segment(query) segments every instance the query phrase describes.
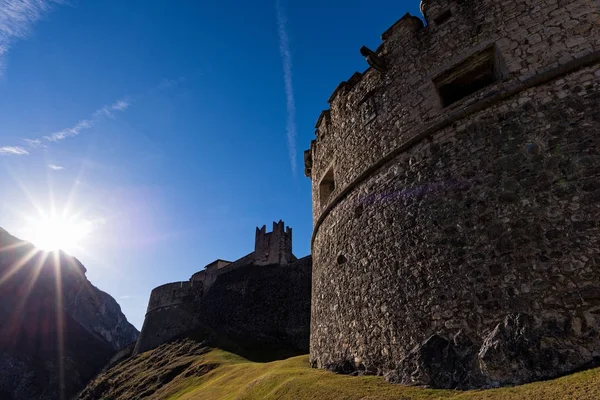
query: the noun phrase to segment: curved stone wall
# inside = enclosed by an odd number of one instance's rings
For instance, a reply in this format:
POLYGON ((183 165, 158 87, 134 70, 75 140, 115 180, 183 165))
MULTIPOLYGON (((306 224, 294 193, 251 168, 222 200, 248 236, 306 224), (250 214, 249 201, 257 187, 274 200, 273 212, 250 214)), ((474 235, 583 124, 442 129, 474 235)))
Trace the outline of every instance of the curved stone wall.
MULTIPOLYGON (((310 317, 311 275, 312 257, 308 256, 283 266, 278 265, 258 266, 251 263, 244 265, 234 262, 220 269, 221 274, 211 273, 205 276, 195 274, 196 278, 205 278, 205 281, 193 280, 162 285, 152 291, 144 323, 133 354, 144 352, 183 335, 193 332, 211 339, 220 345, 227 346, 232 350, 252 353, 253 357, 267 359, 275 354, 296 355, 308 352, 310 317)), ((237 261, 241 262, 251 258, 252 254, 237 261)))
POLYGON ((163 285, 154 289, 151 294, 147 311, 142 329, 134 350, 134 354, 138 354, 147 350, 151 349, 193 329, 197 323, 197 307, 202 298, 203 292, 203 283, 198 281, 182 281, 163 285))
MULTIPOLYGON (((317 124, 316 139, 311 147, 313 193, 318 194, 321 181, 332 165, 335 173, 335 195, 356 178, 369 166, 412 137, 421 128, 444 120, 468 104, 506 90, 514 84, 600 48, 600 26, 598 10, 589 0, 555 1, 511 0, 500 2, 493 0, 478 0, 450 1, 446 0, 428 3, 447 3, 453 15, 441 25, 432 24, 424 28, 420 19, 407 15, 383 34, 384 41, 377 52, 390 67, 384 75, 372 68, 361 74, 357 73, 337 88, 329 100, 330 109, 323 113, 317 124), (439 76, 483 50, 494 46, 497 57, 499 81, 471 96, 444 108, 434 81, 439 76)), ((314 220, 318 218, 324 204, 316 194, 313 198, 314 220)))
POLYGON ((330 99, 331 109, 320 117, 307 168, 313 181, 314 232, 313 237, 313 283, 311 329, 311 361, 314 366, 348 372, 356 370, 387 375, 390 380, 403 383, 460 388, 514 384, 551 377, 600 361, 600 155, 600 28, 597 11, 589 1, 468 1, 450 2, 451 17, 438 26, 433 22, 425 29, 413 17, 405 17, 384 34, 384 43, 377 52, 390 66, 385 74, 372 69, 340 86, 330 99), (491 45, 502 73, 498 81, 444 108, 435 80, 491 45), (335 184, 325 203, 319 196, 323 182, 333 168, 335 184))
POLYGON ((203 292, 203 284, 199 281, 192 281, 190 280, 165 284, 157 287, 151 292, 151 294, 147 310, 148 313, 160 308, 176 305, 188 302, 196 297, 201 297, 203 292))

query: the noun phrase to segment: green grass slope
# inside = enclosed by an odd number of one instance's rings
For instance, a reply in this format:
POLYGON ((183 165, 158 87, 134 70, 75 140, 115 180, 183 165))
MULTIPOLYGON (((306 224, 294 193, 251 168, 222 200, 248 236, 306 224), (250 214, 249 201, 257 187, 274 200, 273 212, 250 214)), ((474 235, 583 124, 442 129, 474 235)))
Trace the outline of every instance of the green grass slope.
POLYGON ((373 400, 467 399, 478 400, 526 399, 555 400, 575 400, 600 399, 600 369, 589 370, 550 381, 534 383, 517 387, 465 392, 427 389, 389 384, 381 377, 370 376, 356 377, 337 375, 327 371, 310 369, 307 356, 294 357, 284 360, 265 363, 253 362, 222 350, 206 348, 203 344, 187 339, 163 346, 130 359, 99 375, 80 395, 79 400, 119 400, 152 399, 160 400, 239 399, 348 400, 352 399, 373 400))

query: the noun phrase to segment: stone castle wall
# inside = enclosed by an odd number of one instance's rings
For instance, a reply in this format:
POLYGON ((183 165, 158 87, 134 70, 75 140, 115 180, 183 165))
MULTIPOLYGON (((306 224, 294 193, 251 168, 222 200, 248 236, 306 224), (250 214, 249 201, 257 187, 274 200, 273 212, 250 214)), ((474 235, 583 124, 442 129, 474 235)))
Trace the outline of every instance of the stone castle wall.
POLYGON ((142 329, 134 350, 132 354, 138 354, 153 348, 186 332, 195 325, 195 310, 203 295, 204 291, 202 282, 192 280, 165 284, 154 289, 151 294, 142 329))
POLYGON ((309 256, 285 266, 274 265, 260 266, 249 263, 242 265, 230 264, 221 269, 222 273, 211 278, 210 291, 199 281, 189 281, 166 284, 153 290, 142 330, 132 354, 139 354, 193 331, 201 331, 207 336, 230 345, 234 342, 242 351, 254 346, 265 351, 287 349, 292 354, 300 354, 308 351, 310 312, 311 257, 309 256))
POLYGON ((264 266, 248 265, 239 268, 232 272, 221 275, 201 303, 201 311, 198 315, 199 325, 226 338, 237 347, 242 350, 250 348, 258 349, 257 357, 269 358, 268 353, 283 350, 286 355, 307 354, 309 347, 311 280, 311 257, 307 256, 285 266, 273 265, 264 266))
POLYGON ((385 374, 394 382, 459 388, 519 383, 555 376, 600 360, 600 206, 600 26, 598 8, 587 0, 429 1, 423 3, 428 26, 407 15, 385 33, 377 55, 388 65, 385 73, 372 68, 340 85, 330 99, 331 109, 321 115, 310 151, 305 155, 306 171, 313 183, 313 285, 311 327, 311 361, 314 366, 345 372, 358 371, 385 374), (459 76, 484 54, 492 54, 496 81, 448 106, 442 84, 459 76))
MULTIPOLYGON (((260 326, 267 326, 272 332, 278 332, 284 338, 288 335, 279 331, 283 328, 278 313, 292 313, 305 322, 305 326, 297 328, 305 335, 299 339, 296 334, 290 335, 290 341, 279 341, 284 345, 290 345, 304 339, 308 343, 308 314, 310 306, 310 300, 305 289, 310 293, 310 273, 311 257, 305 257, 301 262, 292 254, 291 227, 286 229, 283 220, 273 224, 273 232, 266 233, 266 226, 256 230, 256 240, 255 251, 233 262, 217 260, 191 276, 189 281, 169 283, 155 288, 151 293, 146 315, 140 336, 134 350, 134 355, 149 350, 191 331, 205 327, 210 332, 218 332, 225 334, 226 324, 222 322, 232 318, 233 314, 240 314, 241 310, 264 310, 254 314, 258 319, 262 318, 267 322, 256 321, 255 331, 260 326), (255 299, 256 305, 236 304, 236 300, 247 295, 230 290, 230 294, 225 293, 219 282, 235 280, 241 276, 245 283, 241 286, 251 291, 260 291, 262 297, 255 299), (275 304, 268 297, 269 286, 275 296, 276 288, 283 287, 296 275, 300 276, 297 288, 281 290, 290 294, 289 304, 276 304, 281 309, 275 313, 272 309, 275 304), (250 283, 245 281, 249 273, 253 275, 250 283), (213 293, 216 284, 218 293, 213 293), (290 311, 296 307, 298 312, 290 311), (258 284, 262 278, 264 284, 258 284), (276 269, 286 266, 280 271, 276 269), (241 268, 246 272, 238 272, 241 268), (292 299, 295 292, 297 298, 292 299)), ((246 339, 256 341, 254 331, 249 328, 246 339)), ((234 326, 240 323, 242 317, 236 317, 230 321, 234 326)), ((263 333, 266 338, 272 333, 268 330, 263 333)), ((293 331, 294 327, 287 327, 289 331, 293 331)))
POLYGON ((196 313, 197 308, 193 302, 175 305, 170 307, 160 308, 146 314, 141 332, 135 347, 133 354, 135 355, 157 347, 174 339, 194 329, 197 323, 196 313))
POLYGON ((148 313, 160 308, 168 307, 185 303, 196 297, 201 297, 203 292, 203 287, 202 282, 190 280, 165 284, 154 289, 151 294, 147 310, 148 313))
MULTIPOLYGON (((589 0, 558 1, 516 0, 499 2, 492 0, 480 1, 466 0, 461 2, 450 2, 455 13, 440 26, 429 26, 423 29, 421 20, 407 15, 385 33, 379 52, 391 66, 385 75, 371 68, 362 74, 357 73, 349 80, 340 84, 329 100, 331 109, 324 111, 317 125, 316 139, 311 147, 313 193, 318 194, 320 182, 333 164, 335 175, 335 189, 329 200, 364 172, 366 168, 380 160, 391 151, 412 138, 419 129, 450 118, 467 105, 492 94, 507 90, 511 85, 556 67, 600 48, 598 11, 589 0), (498 56, 500 72, 506 76, 497 83, 463 101, 444 108, 433 81, 437 76, 493 45, 498 56)), ((315 223, 326 203, 317 195, 312 198, 315 223)))

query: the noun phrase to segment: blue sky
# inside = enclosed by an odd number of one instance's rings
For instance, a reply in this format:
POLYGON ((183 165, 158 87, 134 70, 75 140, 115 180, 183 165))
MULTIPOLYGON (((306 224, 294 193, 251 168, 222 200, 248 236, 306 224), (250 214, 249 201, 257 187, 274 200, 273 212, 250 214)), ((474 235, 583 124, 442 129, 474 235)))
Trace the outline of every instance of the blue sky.
POLYGON ((235 259, 253 250, 254 227, 282 219, 294 229, 294 252, 298 257, 308 254, 312 227, 310 181, 304 177, 302 155, 314 137, 314 124, 334 88, 354 73, 368 67, 358 50, 364 44, 374 49, 380 44, 380 34, 407 12, 418 15, 418 1, 310 0, 253 1, 231 0, 106 0, 100 1, 0 0, 0 226, 29 241, 31 218, 40 209, 48 213, 52 206, 85 223, 90 233, 72 253, 86 265, 90 281, 116 298, 129 320, 140 329, 151 288, 167 282, 184 280, 216 258, 235 259))

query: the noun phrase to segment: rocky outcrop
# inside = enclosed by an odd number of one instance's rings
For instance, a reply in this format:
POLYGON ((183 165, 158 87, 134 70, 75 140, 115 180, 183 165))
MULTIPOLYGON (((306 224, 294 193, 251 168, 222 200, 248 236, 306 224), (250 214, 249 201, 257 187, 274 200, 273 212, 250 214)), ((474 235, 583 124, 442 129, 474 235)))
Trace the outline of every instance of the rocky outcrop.
POLYGON ((87 279, 74 282, 72 286, 65 288, 65 307, 69 314, 88 331, 98 336, 110 344, 114 350, 118 350, 128 345, 137 340, 139 333, 136 328, 128 322, 119 305, 111 296, 92 285, 87 279))
POLYGON ((31 244, 21 241, 0 229, 0 320, 4 322, 0 326, 0 399, 35 400, 67 399, 83 387, 104 365, 117 350, 136 340, 138 332, 126 319, 115 300, 92 285, 85 276, 86 270, 79 261, 63 252, 47 253, 39 251, 31 244))
POLYGON ((597 328, 588 324, 577 317, 571 318, 550 317, 546 318, 535 317, 525 314, 509 314, 485 339, 477 355, 477 361, 479 368, 486 377, 488 382, 494 386, 510 383, 523 383, 568 373, 574 370, 600 365, 600 358, 592 354, 599 354, 600 346, 597 342, 589 340, 590 337, 597 337, 600 333, 597 328), (581 365, 581 359, 588 359, 592 360, 586 365, 581 365))
POLYGON ((474 351, 472 343, 468 342, 466 347, 459 346, 452 338, 448 339, 438 335, 433 335, 413 348, 399 364, 398 368, 387 374, 387 378, 390 382, 413 385, 429 386, 452 389, 461 388, 470 377, 474 351))
POLYGON ((592 357, 592 361, 586 365, 581 366, 580 359, 596 353, 600 350, 597 345, 591 344, 585 337, 597 337, 600 332, 587 326, 582 327, 582 321, 577 319, 563 319, 552 317, 542 318, 520 313, 507 315, 481 342, 470 338, 461 331, 452 337, 444 337, 436 334, 414 347, 394 369, 386 374, 387 380, 397 383, 451 389, 467 389, 473 387, 497 387, 508 384, 520 384, 566 374, 574 370, 596 366, 600 363, 600 359, 592 357), (574 338, 573 329, 579 330, 579 339, 574 338))

